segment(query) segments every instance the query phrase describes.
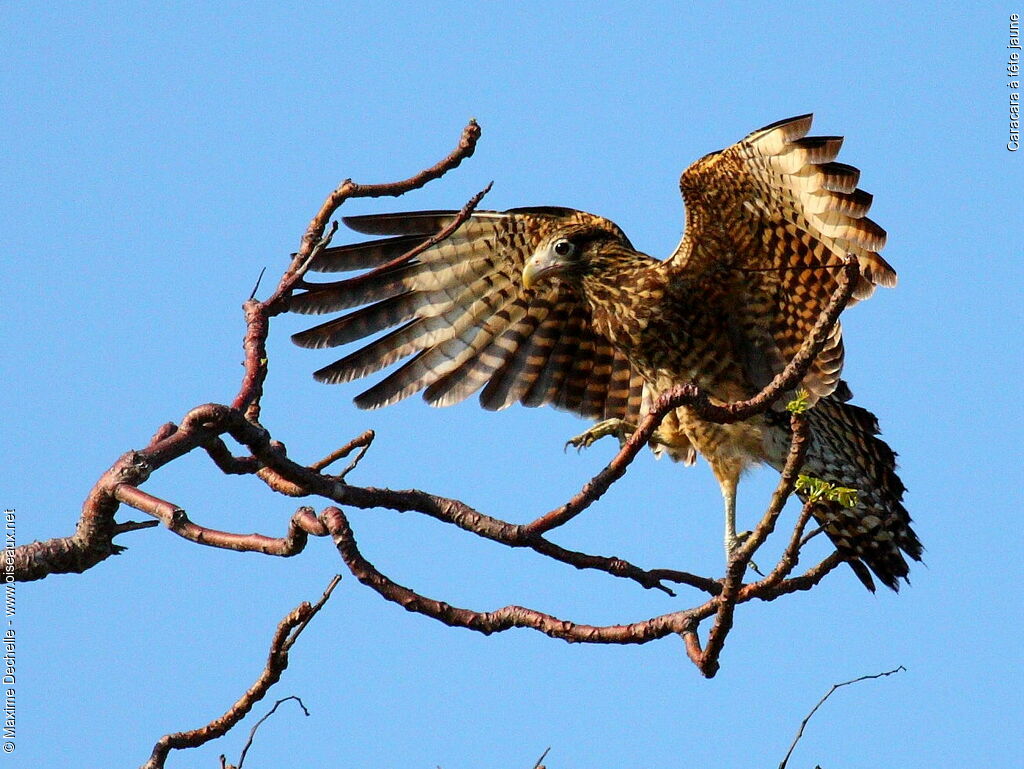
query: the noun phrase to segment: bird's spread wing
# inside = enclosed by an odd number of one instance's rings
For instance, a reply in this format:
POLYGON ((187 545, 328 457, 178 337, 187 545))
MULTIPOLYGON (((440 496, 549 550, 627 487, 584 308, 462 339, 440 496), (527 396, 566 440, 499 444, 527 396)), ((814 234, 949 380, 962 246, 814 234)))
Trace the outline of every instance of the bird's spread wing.
POLYGON ((344 222, 360 233, 391 236, 367 242, 325 249, 311 267, 320 272, 360 271, 356 276, 337 282, 307 285, 307 290, 292 297, 292 311, 316 314, 359 308, 292 337, 299 346, 318 348, 341 346, 387 332, 315 373, 319 380, 336 384, 364 377, 408 357, 407 361, 355 399, 360 408, 373 408, 391 404, 421 389, 431 405, 451 405, 481 389, 480 402, 487 409, 500 409, 517 402, 530 406, 550 404, 592 419, 619 418, 635 422, 643 405, 643 382, 624 356, 592 331, 589 310, 561 283, 525 289, 520 278, 525 262, 542 240, 559 227, 580 223, 605 227, 624 240, 622 232, 610 221, 572 209, 538 208, 496 212, 476 212, 449 237, 412 257, 404 255, 453 222, 454 212, 438 211, 348 217, 344 222))
MULTIPOLYGON (((700 158, 683 173, 680 184, 686 208, 686 230, 670 264, 688 279, 708 284, 722 306, 718 308, 727 320, 731 339, 755 387, 763 387, 796 353, 838 286, 839 267, 847 253, 856 257, 861 273, 852 298, 865 299, 877 285, 894 286, 897 275, 878 253, 885 241, 885 231, 866 216, 873 197, 857 187, 859 171, 834 160, 842 143, 841 137, 805 137, 812 123, 810 114, 763 127, 729 148, 700 158)), ((844 358, 839 324, 803 383, 814 398, 828 395, 837 386, 844 358)))

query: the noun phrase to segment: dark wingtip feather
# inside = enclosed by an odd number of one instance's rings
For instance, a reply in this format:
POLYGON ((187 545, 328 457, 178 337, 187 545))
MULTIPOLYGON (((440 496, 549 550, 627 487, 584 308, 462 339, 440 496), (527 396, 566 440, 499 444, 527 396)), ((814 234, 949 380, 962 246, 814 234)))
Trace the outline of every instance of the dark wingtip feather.
POLYGON ((376 267, 393 260, 410 251, 425 240, 424 234, 412 234, 380 239, 371 241, 327 248, 320 252, 312 262, 310 269, 317 272, 339 272, 352 271, 376 267))
POLYGON ((764 126, 756 131, 755 133, 765 132, 776 128, 799 122, 813 120, 813 113, 807 113, 779 120, 764 126))
POLYGON ((433 235, 444 227, 457 212, 450 210, 426 210, 426 211, 374 214, 342 217, 342 221, 351 229, 362 234, 403 236, 416 235, 433 235))
POLYGON ((310 329, 292 335, 292 340, 297 346, 316 349, 336 347, 361 339, 410 320, 414 314, 414 296, 408 291, 359 309, 316 326, 310 329))
POLYGON ((323 328, 334 321, 329 322, 303 331, 292 334, 291 339, 294 344, 300 347, 308 349, 321 349, 330 346, 326 341, 323 328))

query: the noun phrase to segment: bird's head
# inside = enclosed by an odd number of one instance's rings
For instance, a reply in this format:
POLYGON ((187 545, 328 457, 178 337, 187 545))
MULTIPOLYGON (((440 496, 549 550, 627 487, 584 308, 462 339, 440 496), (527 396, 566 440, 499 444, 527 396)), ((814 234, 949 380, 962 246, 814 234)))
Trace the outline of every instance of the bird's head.
POLYGON ((625 249, 631 250, 629 244, 622 235, 600 227, 580 226, 560 229, 544 239, 526 262, 522 274, 523 286, 529 289, 553 278, 559 278, 572 285, 580 285, 586 277, 593 274, 614 258, 615 254, 625 249))

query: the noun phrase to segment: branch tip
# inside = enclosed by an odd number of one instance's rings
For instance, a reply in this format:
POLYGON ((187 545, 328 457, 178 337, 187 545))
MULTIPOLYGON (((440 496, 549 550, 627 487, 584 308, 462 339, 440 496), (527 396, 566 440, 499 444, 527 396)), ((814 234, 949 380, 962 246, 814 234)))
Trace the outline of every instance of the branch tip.
POLYGON ((815 705, 801 723, 795 737, 778 769, 785 769, 791 756, 803 734, 807 725, 816 712, 833 693, 840 688, 867 680, 877 679, 890 676, 899 672, 906 672, 906 668, 902 664, 891 670, 877 674, 865 675, 837 684, 833 684, 829 690, 815 705))

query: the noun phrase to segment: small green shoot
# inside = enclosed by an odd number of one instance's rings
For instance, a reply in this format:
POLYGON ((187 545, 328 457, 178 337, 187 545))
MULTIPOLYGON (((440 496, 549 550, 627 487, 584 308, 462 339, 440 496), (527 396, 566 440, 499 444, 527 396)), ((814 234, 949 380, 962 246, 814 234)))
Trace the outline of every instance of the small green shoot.
POLYGON ((839 486, 821 479, 806 475, 799 475, 796 484, 796 489, 806 493, 808 502, 834 501, 847 508, 854 508, 858 502, 858 494, 856 489, 839 486))
POLYGON ((802 388, 796 391, 794 398, 786 406, 787 410, 795 414, 801 414, 807 411, 810 406, 809 400, 811 395, 806 389, 802 388))

